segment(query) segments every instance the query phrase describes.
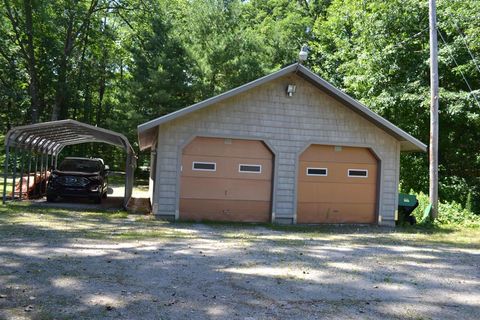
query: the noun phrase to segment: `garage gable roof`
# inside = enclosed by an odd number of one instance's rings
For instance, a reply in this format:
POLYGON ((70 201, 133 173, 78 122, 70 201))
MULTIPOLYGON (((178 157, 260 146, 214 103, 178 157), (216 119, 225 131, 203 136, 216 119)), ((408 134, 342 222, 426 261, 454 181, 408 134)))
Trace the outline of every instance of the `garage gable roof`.
POLYGON ((137 130, 138 132, 140 149, 143 150, 149 148, 155 143, 158 126, 175 119, 225 100, 239 94, 281 77, 290 73, 295 73, 311 83, 337 100, 341 102, 350 109, 374 124, 401 142, 401 147, 403 151, 426 151, 427 146, 423 143, 371 110, 361 103, 334 86, 299 63, 295 63, 268 75, 228 91, 190 106, 168 114, 145 123, 138 126, 137 130))

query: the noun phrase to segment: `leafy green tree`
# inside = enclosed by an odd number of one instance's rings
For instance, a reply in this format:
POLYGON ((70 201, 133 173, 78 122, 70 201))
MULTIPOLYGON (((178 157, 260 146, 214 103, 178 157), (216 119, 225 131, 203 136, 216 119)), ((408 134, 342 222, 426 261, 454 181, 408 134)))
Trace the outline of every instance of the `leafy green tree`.
POLYGON ((315 21, 326 14, 327 9, 331 1, 329 0, 305 1, 273 0, 253 0, 245 3, 242 8, 242 15, 243 25, 253 31, 261 40, 262 46, 266 52, 267 56, 263 58, 266 64, 275 69, 297 61, 298 53, 302 45, 313 40, 314 35, 311 31, 315 21))
MULTIPOLYGON (((398 0, 386 1, 337 0, 332 2, 326 15, 317 19, 313 30, 314 39, 310 44, 313 49, 313 59, 311 63, 314 70, 408 132, 428 143, 429 135, 429 67, 428 12, 427 3, 414 0, 402 1, 398 0)), ((470 188, 478 199, 478 170, 480 166, 475 150, 479 149, 478 107, 460 75, 460 70, 477 89, 480 85, 474 66, 461 44, 460 34, 451 27, 454 19, 450 13, 455 12, 462 16, 465 33, 472 37, 471 49, 478 57, 478 27, 473 18, 468 18, 468 12, 478 12, 478 1, 443 1, 439 7, 440 32, 447 34, 446 44, 440 45, 440 157, 441 197, 446 200, 456 200, 464 203, 470 188), (453 64, 450 48, 453 52, 459 67, 453 64)), ((426 154, 403 154, 402 159, 401 181, 403 189, 428 190, 428 160, 426 154)))
POLYGON ((170 34, 171 26, 166 22, 155 17, 150 23, 149 29, 142 32, 140 36, 143 42, 140 46, 135 40, 130 49, 132 54, 131 79, 131 93, 133 97, 133 104, 144 120, 151 119, 172 112, 193 102, 193 79, 191 72, 193 67, 192 62, 179 40, 170 34))
MULTIPOLYGON (((87 0, 83 1, 63 0, 40 1, 28 0, 0 0, 0 127, 5 133, 11 126, 53 119, 71 118, 122 132, 136 144, 136 125, 255 79, 296 60, 300 46, 307 42, 311 49, 307 66, 369 107, 424 142, 429 139, 429 57, 427 1, 411 0, 247 0, 87 0)), ((474 210, 480 211, 480 118, 480 26, 479 22, 480 0, 443 0, 438 2, 440 83, 440 194, 442 199, 472 204, 474 210)), ((401 158, 401 177, 403 190, 428 191, 428 154, 406 153, 401 158)), ((110 163, 123 163, 123 153, 115 149, 86 145, 72 148, 66 152, 103 156, 110 163)))
POLYGON ((195 81, 201 93, 201 98, 205 98, 242 84, 251 80, 265 73, 264 62, 264 49, 260 38, 251 30, 242 26, 241 14, 242 4, 238 1, 199 0, 189 1, 179 1, 180 10, 176 11, 177 21, 173 31, 178 34, 188 54, 194 60, 194 69, 195 81))
POLYGON ((0 9, 2 13, 2 28, 0 32, 5 45, 0 51, 5 63, 11 67, 18 63, 22 64, 28 75, 28 90, 30 97, 30 103, 29 112, 31 116, 31 122, 36 123, 38 120, 41 106, 40 87, 36 54, 36 37, 34 23, 35 25, 33 11, 43 12, 42 4, 38 4, 31 0, 18 1, 3 0, 2 5, 0 9), (18 53, 22 61, 18 61, 17 55, 12 55, 13 52, 18 53))

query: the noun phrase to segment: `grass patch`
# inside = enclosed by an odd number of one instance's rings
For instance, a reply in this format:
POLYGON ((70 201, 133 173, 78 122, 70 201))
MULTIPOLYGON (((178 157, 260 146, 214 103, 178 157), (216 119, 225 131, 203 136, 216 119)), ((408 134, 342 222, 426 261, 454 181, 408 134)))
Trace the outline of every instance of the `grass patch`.
POLYGON ((84 218, 107 219, 122 219, 127 218, 128 212, 121 210, 114 211, 110 210, 93 210, 69 209, 42 207, 32 205, 27 202, 9 202, 4 205, 0 205, 0 219, 6 219, 8 216, 13 218, 18 214, 22 215, 43 216, 44 219, 64 218, 68 217, 81 219, 84 218))
POLYGON ((436 244, 451 245, 459 247, 472 248, 480 248, 480 228, 476 228, 454 225, 438 225, 429 227, 419 226, 414 226, 395 229, 394 237, 403 241, 415 242, 417 244, 436 244))
MULTIPOLYGON (((114 185, 124 185, 125 183, 125 173, 112 171, 108 176, 108 180, 109 184, 114 185)), ((138 187, 142 187, 146 186, 148 188, 149 181, 145 179, 136 178, 134 182, 134 186, 138 187)))
MULTIPOLYGON (((209 236, 188 222, 173 223, 157 220, 151 216, 131 215, 124 211, 92 211, 37 207, 31 206, 26 202, 10 202, 5 205, 0 205, 0 239, 12 235, 47 239, 53 237, 74 237, 98 239, 125 240, 161 239, 166 240, 209 236)), ((475 228, 456 225, 424 225, 401 227, 394 229, 389 229, 373 226, 343 226, 333 225, 311 226, 288 226, 265 224, 228 223, 209 222, 202 225, 215 231, 227 241, 235 241, 252 243, 266 241, 276 245, 299 247, 306 245, 310 241, 320 241, 333 244, 346 243, 363 246, 374 245, 430 245, 434 246, 443 245, 467 248, 480 248, 480 228, 475 228)))
POLYGON ((314 235, 323 234, 344 234, 372 232, 385 231, 385 229, 376 226, 360 225, 331 225, 325 224, 327 225, 270 225, 271 229, 273 230, 285 232, 294 232, 304 234, 308 237, 308 234, 314 235))
POLYGON ((272 224, 268 223, 260 223, 238 222, 233 222, 213 221, 205 220, 201 222, 191 221, 186 221, 184 220, 179 223, 186 224, 190 224, 201 223, 201 224, 209 226, 213 228, 217 228, 219 229, 227 227, 228 228, 234 227, 239 228, 248 228, 269 227, 273 226, 272 224))
MULTIPOLYGON (((12 191, 13 179, 11 178, 7 178, 7 179, 6 187, 7 195, 11 193, 12 191)), ((4 179, 2 175, 0 178, 0 194, 3 195, 4 181, 4 179)))
POLYGON ((10 203, 0 206, 0 239, 14 235, 16 236, 47 239, 56 238, 81 238, 113 240, 139 240, 152 238, 159 239, 168 239, 189 237, 189 231, 173 228, 166 222, 145 218, 141 216, 129 215, 127 211, 88 211, 53 208, 40 208, 19 202, 15 203, 10 203))
POLYGON ((131 240, 156 239, 160 238, 165 239, 194 238, 193 234, 189 232, 175 229, 167 228, 164 228, 156 230, 145 230, 133 231, 135 230, 114 233, 112 236, 116 239, 131 240))
POLYGON ((125 175, 124 173, 116 172, 110 172, 108 176, 108 180, 109 184, 116 185, 124 185, 125 183, 125 175))
POLYGON ((420 225, 416 226, 400 227, 393 229, 389 229, 373 226, 322 225, 320 226, 285 226, 262 224, 264 225, 240 225, 243 227, 237 230, 238 224, 233 224, 229 229, 228 224, 213 224, 212 226, 219 228, 224 228, 223 236, 228 239, 253 241, 264 240, 270 240, 277 244, 302 246, 309 240, 319 241, 317 240, 330 241, 333 243, 344 243, 348 242, 359 245, 409 245, 413 246, 434 245, 443 245, 467 248, 480 248, 480 229, 455 225, 436 225, 428 226, 420 225), (253 227, 264 227, 270 230, 279 231, 276 236, 269 235, 264 237, 253 231, 253 227))

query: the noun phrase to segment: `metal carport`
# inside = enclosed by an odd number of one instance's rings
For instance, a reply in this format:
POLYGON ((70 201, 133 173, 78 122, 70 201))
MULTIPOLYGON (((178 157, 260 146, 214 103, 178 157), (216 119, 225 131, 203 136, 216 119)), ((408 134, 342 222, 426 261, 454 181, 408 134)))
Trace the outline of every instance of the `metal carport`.
MULTIPOLYGON (((27 180, 28 178, 27 186, 29 186, 30 175, 33 168, 35 175, 40 172, 40 180, 46 178, 48 167, 56 167, 58 156, 65 146, 92 142, 105 143, 123 148, 126 153, 126 169, 124 203, 125 208, 131 196, 133 187, 134 171, 136 164, 136 156, 133 149, 128 140, 124 135, 113 131, 97 127, 69 119, 63 120, 39 123, 12 128, 6 135, 5 140, 6 155, 4 169, 3 203, 5 203, 7 196, 7 179, 9 171, 9 163, 11 155, 13 154, 13 164, 12 172, 13 180, 12 193, 11 197, 15 200, 15 180, 19 172, 20 184, 18 199, 22 201, 23 183, 23 175, 28 172, 27 180)), ((43 195, 42 190, 40 185, 40 195, 43 195)))

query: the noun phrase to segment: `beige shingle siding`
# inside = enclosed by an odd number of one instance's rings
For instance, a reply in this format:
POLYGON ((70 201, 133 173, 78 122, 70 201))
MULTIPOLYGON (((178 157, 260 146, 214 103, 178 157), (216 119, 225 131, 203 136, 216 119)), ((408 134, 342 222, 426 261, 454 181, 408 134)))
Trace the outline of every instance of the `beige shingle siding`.
POLYGON ((225 101, 183 116, 160 126, 158 131, 156 186, 153 202, 155 213, 164 216, 174 216, 177 209, 179 164, 181 154, 180 146, 188 142, 194 135, 236 137, 240 137, 264 140, 276 150, 275 200, 273 207, 276 218, 294 218, 295 210, 296 165, 298 156, 308 143, 369 146, 376 151, 381 159, 381 188, 380 213, 384 224, 393 224, 397 195, 400 145, 397 140, 300 77, 290 74, 233 97, 225 101), (296 83, 297 91, 293 97, 286 97, 285 90, 288 83, 296 83))

